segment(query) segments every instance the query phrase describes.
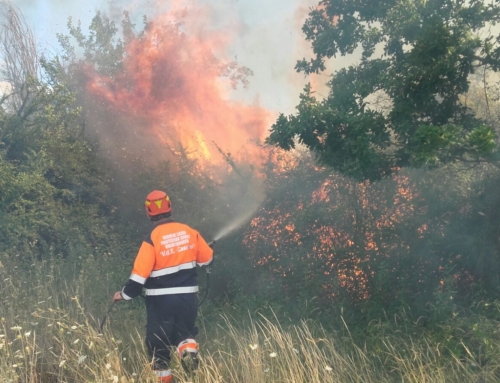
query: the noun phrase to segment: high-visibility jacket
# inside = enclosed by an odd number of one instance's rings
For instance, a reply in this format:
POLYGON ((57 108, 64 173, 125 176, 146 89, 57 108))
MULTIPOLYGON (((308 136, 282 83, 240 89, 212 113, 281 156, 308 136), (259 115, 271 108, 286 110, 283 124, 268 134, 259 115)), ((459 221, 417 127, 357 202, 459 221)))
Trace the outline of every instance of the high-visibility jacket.
POLYGON ((142 288, 146 287, 146 295, 158 295, 173 294, 194 293, 198 291, 198 282, 196 266, 210 265, 213 258, 213 251, 199 233, 187 225, 169 220, 156 226, 144 240, 138 252, 130 278, 122 291, 123 298, 127 300, 134 298, 141 294, 142 288))

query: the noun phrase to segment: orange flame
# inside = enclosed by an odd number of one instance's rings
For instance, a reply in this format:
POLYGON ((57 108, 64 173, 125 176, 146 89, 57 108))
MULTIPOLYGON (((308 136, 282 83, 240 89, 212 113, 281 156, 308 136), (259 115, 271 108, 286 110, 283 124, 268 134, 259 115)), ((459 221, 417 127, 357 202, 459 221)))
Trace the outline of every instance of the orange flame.
MULTIPOLYGON (((208 30, 200 32, 187 30, 192 23, 182 24, 174 22, 179 13, 172 11, 149 22, 143 34, 134 37, 127 42, 121 71, 112 76, 101 75, 93 66, 85 68, 87 90, 123 115, 147 121, 146 135, 153 135, 159 143, 175 148, 180 142, 189 157, 213 164, 224 161, 217 148, 241 160, 260 163, 262 154, 258 144, 264 137, 273 117, 269 111, 257 105, 247 105, 230 100, 230 86, 240 82, 245 85, 246 77, 252 73, 233 62, 223 61, 214 55, 222 56, 230 41, 224 33, 208 30)), ((204 11, 199 9, 192 12, 198 17, 204 11)))

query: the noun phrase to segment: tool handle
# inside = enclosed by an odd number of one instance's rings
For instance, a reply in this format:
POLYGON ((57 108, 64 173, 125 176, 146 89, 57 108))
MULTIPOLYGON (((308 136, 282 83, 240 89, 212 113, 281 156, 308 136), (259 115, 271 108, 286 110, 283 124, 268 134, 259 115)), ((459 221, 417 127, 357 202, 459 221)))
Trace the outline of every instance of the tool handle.
POLYGON ((116 302, 117 301, 113 301, 109 307, 100 324, 99 329, 99 334, 102 334, 102 331, 108 317, 116 302))

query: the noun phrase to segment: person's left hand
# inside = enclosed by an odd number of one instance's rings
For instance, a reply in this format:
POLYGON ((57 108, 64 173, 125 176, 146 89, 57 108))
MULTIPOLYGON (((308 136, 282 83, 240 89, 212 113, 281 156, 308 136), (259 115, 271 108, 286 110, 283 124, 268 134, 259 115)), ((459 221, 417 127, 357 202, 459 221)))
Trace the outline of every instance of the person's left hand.
POLYGON ((113 298, 113 302, 117 302, 122 300, 124 299, 121 293, 121 291, 117 291, 114 295, 113 298))

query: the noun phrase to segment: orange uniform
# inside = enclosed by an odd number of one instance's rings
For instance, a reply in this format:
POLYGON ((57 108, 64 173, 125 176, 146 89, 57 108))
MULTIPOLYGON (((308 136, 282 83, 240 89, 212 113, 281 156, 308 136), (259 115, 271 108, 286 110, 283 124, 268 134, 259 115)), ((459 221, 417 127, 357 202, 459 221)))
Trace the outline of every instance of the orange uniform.
POLYGON ((141 294, 144 287, 146 288, 146 309, 147 313, 146 336, 146 345, 159 382, 168 383, 172 382, 172 372, 169 367, 171 356, 171 346, 176 346, 182 364, 185 369, 191 371, 196 369, 198 362, 198 345, 195 339, 198 330, 195 324, 198 307, 198 284, 196 267, 209 265, 213 258, 213 252, 211 248, 198 232, 185 224, 175 222, 169 218, 172 210, 171 200, 164 191, 154 190, 146 197, 145 208, 147 214, 155 226, 142 243, 136 258, 131 276, 122 291, 115 293, 114 300, 129 300, 141 294))
POLYGON ((164 223, 155 226, 151 233, 145 238, 138 252, 130 279, 121 292, 125 300, 134 298, 141 294, 143 285, 146 289, 146 295, 150 296, 174 294, 194 293, 198 291, 198 285, 196 267, 211 264, 213 257, 213 251, 199 233, 187 225, 169 220, 164 223))

